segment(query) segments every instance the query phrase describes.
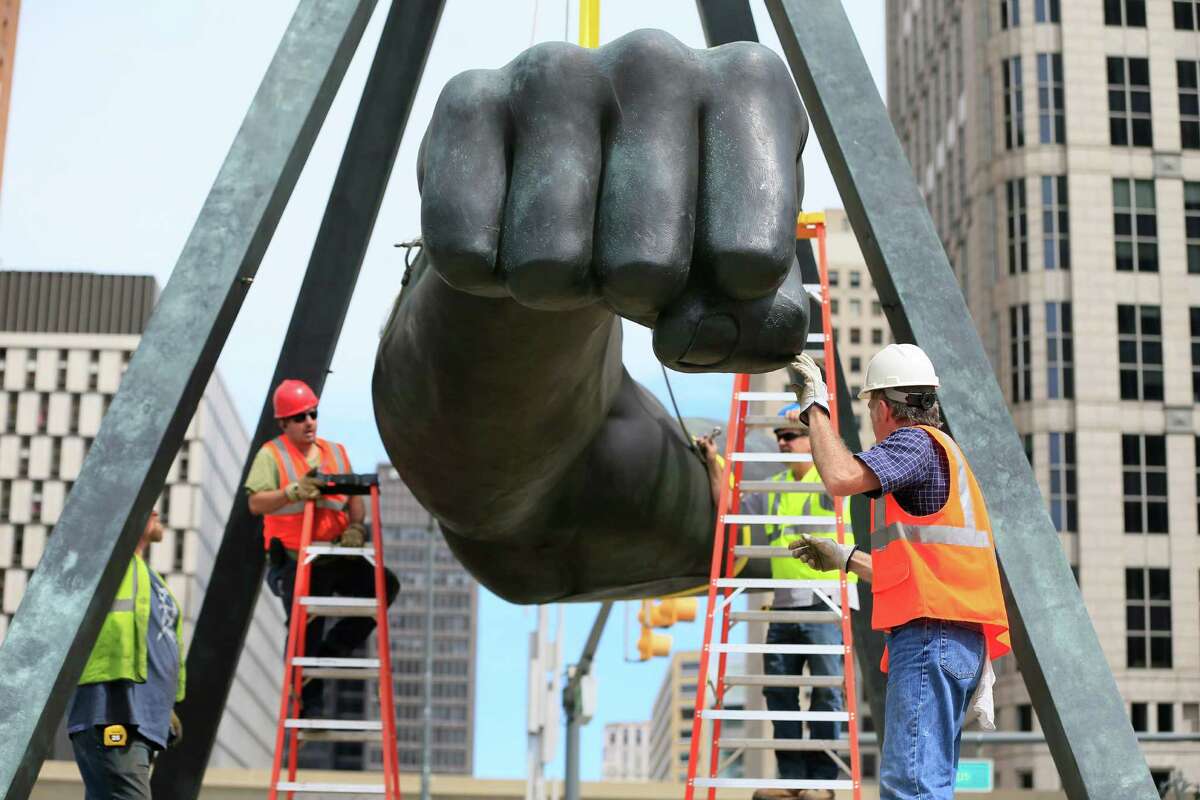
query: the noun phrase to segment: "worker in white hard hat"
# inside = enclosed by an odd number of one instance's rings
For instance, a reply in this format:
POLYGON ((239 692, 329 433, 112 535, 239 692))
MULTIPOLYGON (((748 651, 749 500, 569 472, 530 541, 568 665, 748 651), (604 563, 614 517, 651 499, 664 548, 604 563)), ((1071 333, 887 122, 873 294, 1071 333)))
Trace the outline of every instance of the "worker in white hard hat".
POLYGON ((862 493, 882 500, 871 534, 871 553, 829 539, 805 536, 790 546, 795 556, 818 569, 845 569, 872 583, 872 627, 887 632, 882 670, 888 674, 880 780, 880 800, 952 799, 962 726, 971 715, 980 714, 985 728, 991 726, 991 661, 1010 651, 1009 634, 987 508, 971 469, 954 440, 942 430, 936 391, 941 384, 930 360, 919 347, 893 343, 870 361, 860 399, 867 399, 877 444, 863 453, 851 454, 834 431, 828 415, 828 392, 819 369, 809 356, 802 355, 791 365, 801 380, 794 386, 799 408, 796 415, 808 424, 814 464, 831 494, 844 497, 862 493))

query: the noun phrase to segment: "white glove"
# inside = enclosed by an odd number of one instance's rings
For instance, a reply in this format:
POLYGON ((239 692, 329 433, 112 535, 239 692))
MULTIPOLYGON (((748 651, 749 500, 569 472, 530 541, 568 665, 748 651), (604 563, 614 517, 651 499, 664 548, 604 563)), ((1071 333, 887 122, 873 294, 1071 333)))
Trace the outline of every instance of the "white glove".
POLYGON ((849 560, 854 550, 854 546, 850 545, 839 544, 836 540, 826 537, 814 537, 808 534, 802 534, 800 539, 791 542, 789 546, 794 557, 802 560, 811 567, 820 571, 847 570, 849 560))
POLYGON ((799 415, 802 420, 806 419, 808 410, 815 404, 821 407, 828 413, 829 405, 828 389, 825 383, 820 369, 809 355, 803 354, 791 363, 791 368, 798 375, 800 382, 792 384, 789 388, 795 392, 799 409, 799 415))

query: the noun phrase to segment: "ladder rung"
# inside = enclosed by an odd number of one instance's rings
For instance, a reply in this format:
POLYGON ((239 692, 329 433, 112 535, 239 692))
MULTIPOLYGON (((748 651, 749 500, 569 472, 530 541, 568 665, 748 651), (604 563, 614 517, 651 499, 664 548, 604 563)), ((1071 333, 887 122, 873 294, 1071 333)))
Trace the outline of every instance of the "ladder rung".
POLYGON ((824 344, 825 340, 825 335, 822 333, 818 334, 814 334, 810 333, 807 339, 807 344, 811 345, 814 344, 824 344))
POLYGON ((302 730, 297 733, 299 740, 326 742, 349 742, 382 741, 382 731, 332 731, 302 730))
POLYGON ((737 462, 766 462, 789 463, 809 463, 813 460, 811 454, 771 452, 739 452, 731 454, 731 460, 737 462))
POLYGON ((796 589, 817 589, 830 591, 840 589, 840 582, 835 580, 798 580, 755 578, 718 578, 715 585, 719 588, 767 589, 791 588, 796 589))
POLYGON ((300 603, 309 616, 344 617, 374 617, 378 610, 377 601, 373 598, 343 597, 324 597, 310 596, 300 598, 300 603))
POLYGON ((739 491, 743 493, 809 493, 814 492, 825 493, 825 484, 818 482, 753 480, 742 480, 739 485, 739 491))
POLYGON ((726 675, 724 681, 726 685, 799 687, 826 688, 838 688, 844 685, 844 676, 782 675, 772 675, 748 674, 746 675, 726 675))
POLYGON ((794 427, 797 423, 793 423, 778 415, 747 415, 743 420, 743 425, 747 427, 767 427, 772 429, 794 427))
POLYGON ((830 610, 817 611, 775 610, 766 610, 762 611, 732 611, 730 615, 732 620, 747 622, 815 623, 840 623, 842 618, 840 613, 830 610))
POLYGON ((845 739, 786 739, 764 738, 723 738, 719 742, 720 747, 724 749, 765 749, 799 751, 822 751, 831 750, 841 752, 850 752, 850 742, 845 739))
POLYGON ((334 658, 312 657, 293 657, 291 666, 326 668, 351 668, 363 670, 371 669, 378 670, 380 665, 379 658, 334 658))
POLYGON ((790 549, 786 547, 766 546, 735 546, 734 551, 734 557, 759 558, 766 558, 770 559, 779 558, 788 558, 792 557, 792 553, 790 549))
POLYGON ((294 729, 340 731, 382 731, 382 721, 376 720, 311 719, 302 718, 300 719, 285 719, 285 728, 294 729))
POLYGON ((276 784, 277 790, 304 793, 363 794, 374 794, 381 795, 386 794, 386 786, 382 784, 352 784, 330 783, 311 783, 282 781, 276 784))
POLYGON ((771 401, 796 402, 795 392, 742 391, 737 393, 737 399, 748 401, 771 401))
POLYGON ((789 789, 819 789, 852 790, 854 784, 852 780, 841 780, 769 779, 721 778, 696 778, 693 783, 694 787, 705 788, 736 788, 753 789, 766 788, 789 789))
POLYGON ((785 525, 791 527, 822 531, 829 531, 836 528, 835 518, 827 516, 803 515, 736 514, 726 514, 723 519, 726 524, 785 525))
POLYGON ((303 674, 305 678, 349 680, 376 680, 379 676, 379 672, 375 670, 356 668, 317 668, 305 667, 303 674))
POLYGON ((748 654, 788 654, 811 655, 843 655, 846 651, 846 645, 785 644, 771 644, 721 643, 715 642, 710 645, 711 652, 739 653, 748 654))
POLYGON ((813 284, 805 283, 804 287, 806 291, 811 297, 819 302, 821 301, 821 285, 818 283, 813 284))
POLYGON ((306 551, 308 555, 374 557, 374 549, 371 547, 346 547, 334 545, 315 544, 309 546, 306 551))
POLYGON ((843 711, 791 711, 745 710, 704 709, 701 716, 705 719, 759 721, 804 721, 849 722, 849 712, 843 711))

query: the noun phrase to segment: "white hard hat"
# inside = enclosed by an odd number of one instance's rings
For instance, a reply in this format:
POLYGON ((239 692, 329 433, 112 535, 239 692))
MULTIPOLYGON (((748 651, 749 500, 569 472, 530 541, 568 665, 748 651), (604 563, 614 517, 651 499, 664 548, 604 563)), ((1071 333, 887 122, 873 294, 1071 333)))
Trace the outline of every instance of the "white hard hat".
POLYGON ((868 364, 866 372, 866 382, 859 394, 859 399, 866 399, 871 392, 882 389, 906 387, 938 387, 940 383, 930 360, 921 348, 911 344, 890 344, 875 355, 868 364))

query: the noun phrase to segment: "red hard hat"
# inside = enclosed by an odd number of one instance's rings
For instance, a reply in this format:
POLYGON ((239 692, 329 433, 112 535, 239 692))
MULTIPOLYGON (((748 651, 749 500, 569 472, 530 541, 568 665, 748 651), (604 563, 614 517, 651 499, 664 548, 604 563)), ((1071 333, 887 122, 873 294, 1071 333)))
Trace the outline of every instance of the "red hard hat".
POLYGON ((274 415, 276 419, 288 417, 316 408, 318 404, 318 397, 305 382, 293 379, 288 379, 281 382, 273 394, 274 415))

